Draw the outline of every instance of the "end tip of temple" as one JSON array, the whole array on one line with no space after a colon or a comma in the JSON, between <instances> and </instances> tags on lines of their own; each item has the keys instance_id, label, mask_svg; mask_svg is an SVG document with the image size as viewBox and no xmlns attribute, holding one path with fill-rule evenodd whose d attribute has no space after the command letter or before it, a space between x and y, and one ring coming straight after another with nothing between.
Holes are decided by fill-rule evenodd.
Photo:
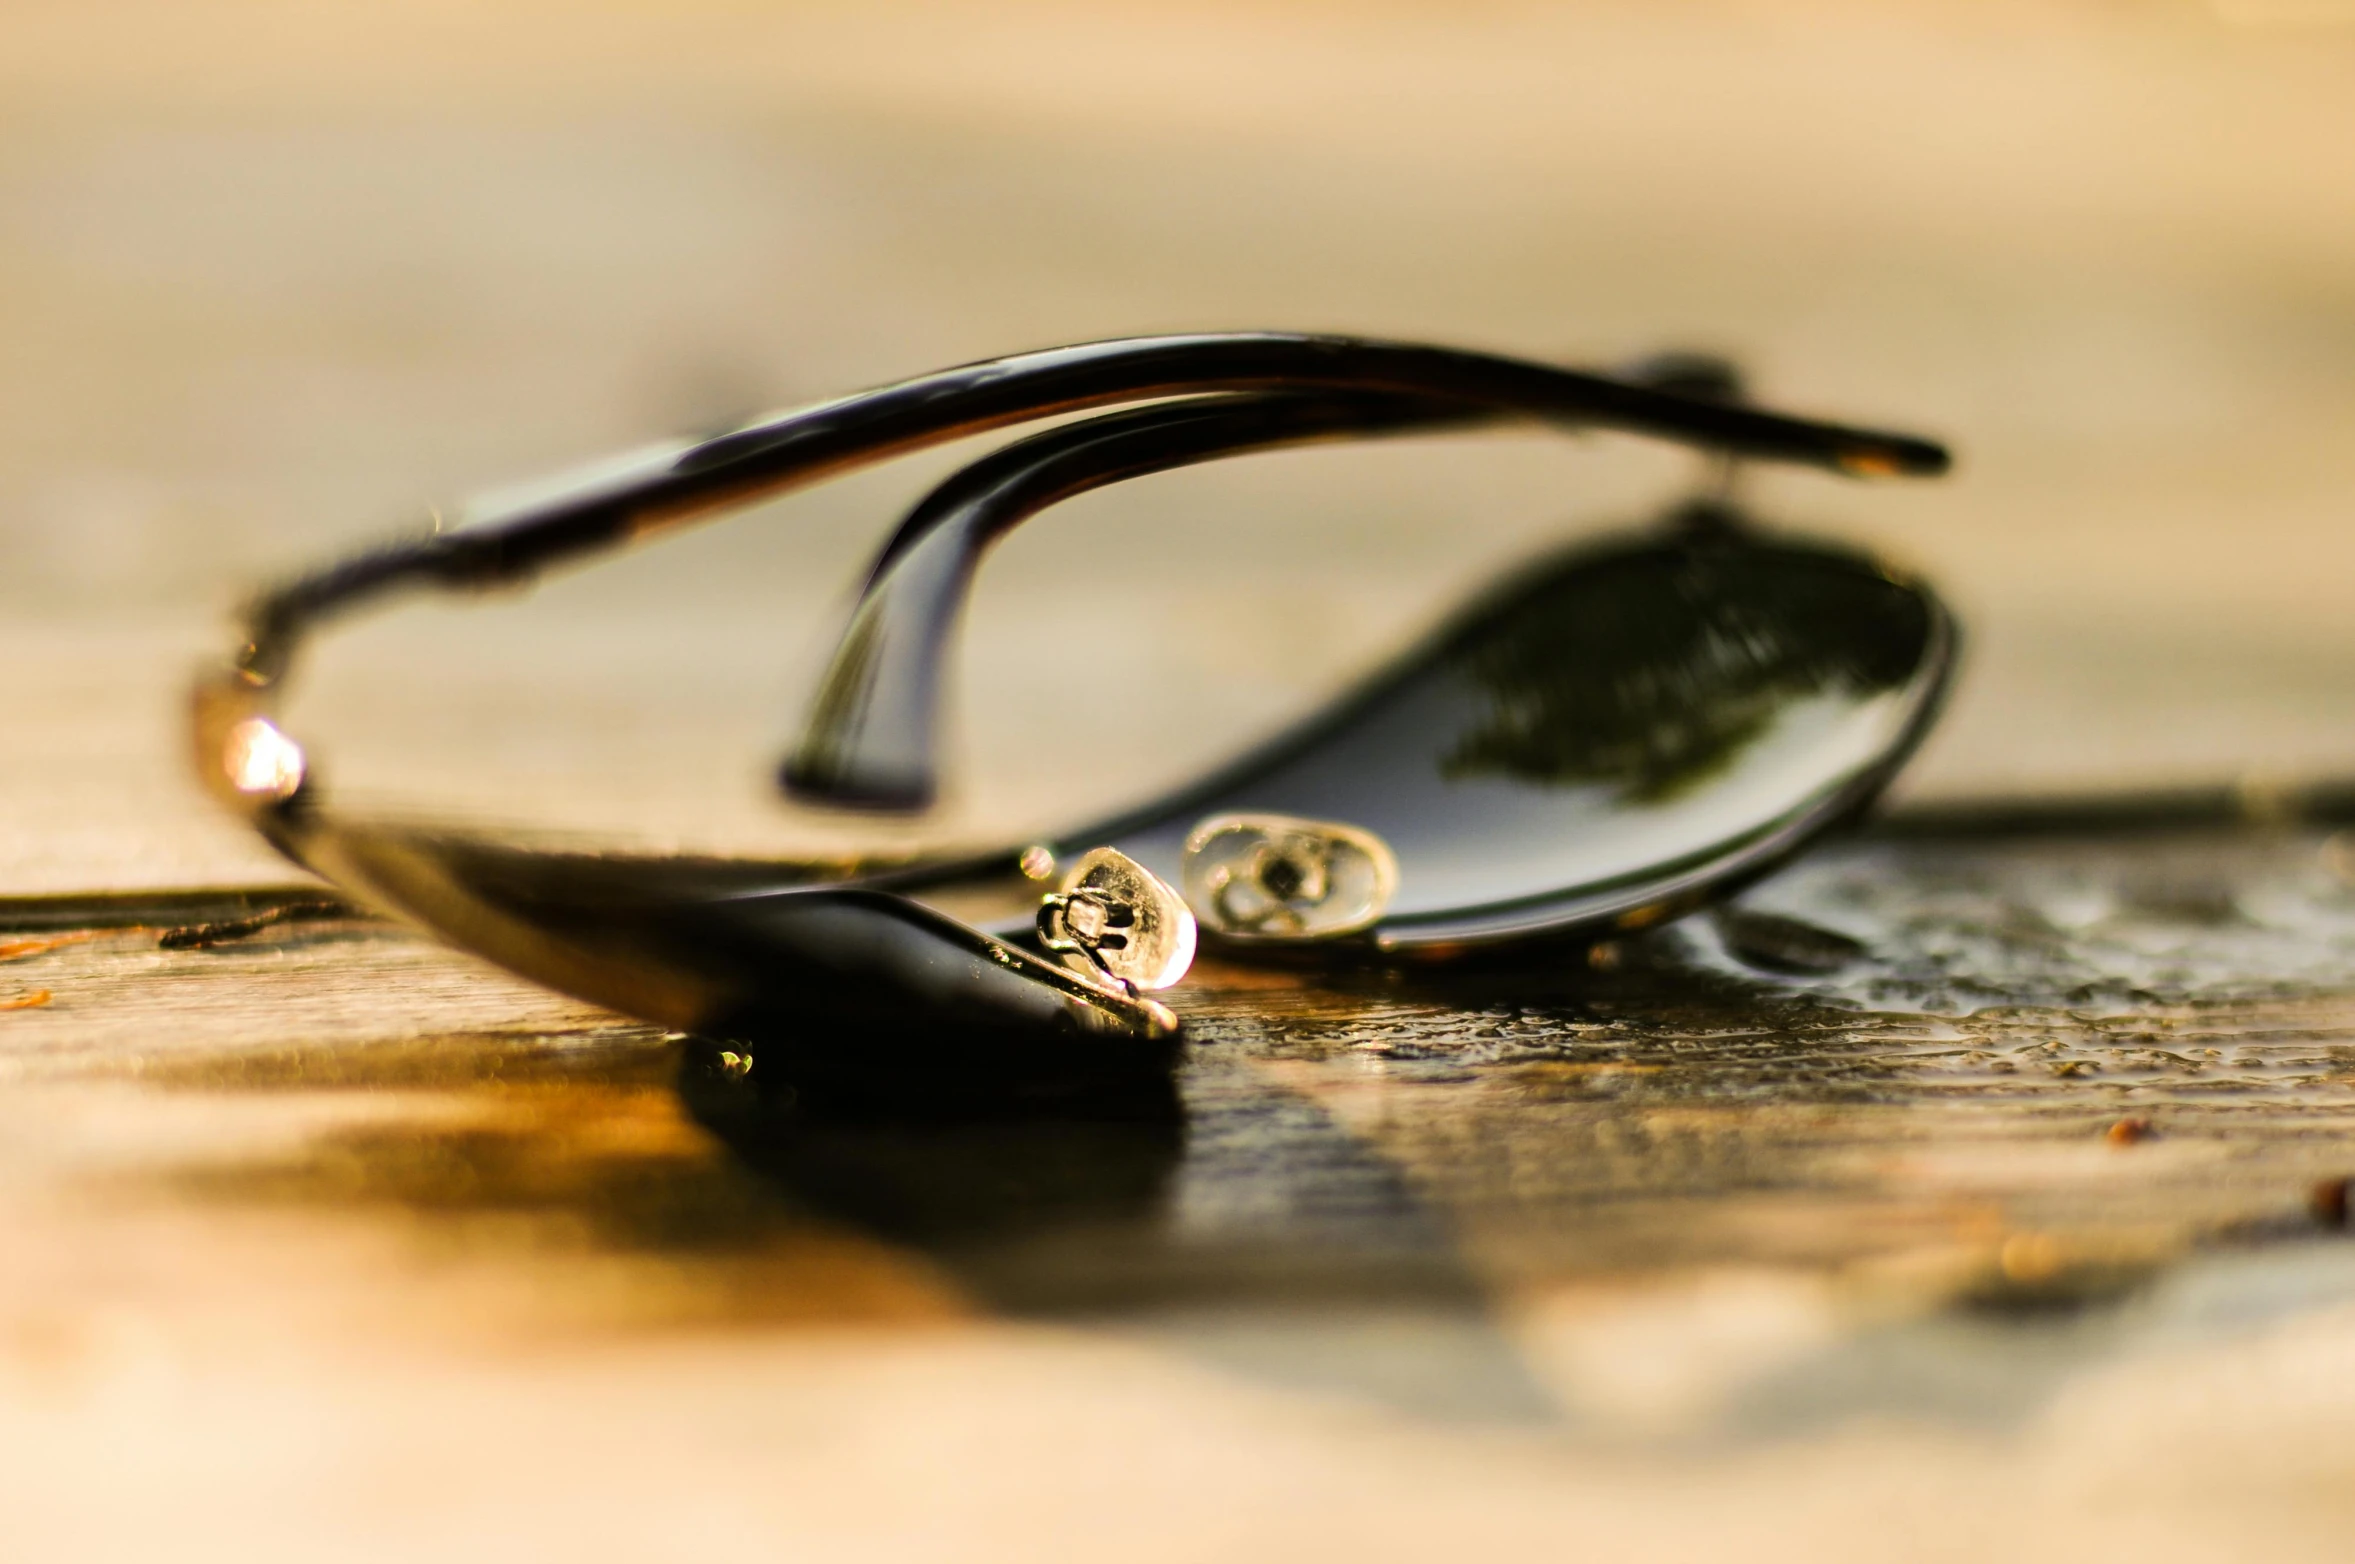
<instances>
[{"instance_id":1,"label":"end tip of temple","mask_svg":"<svg viewBox=\"0 0 2355 1564\"><path fill-rule=\"evenodd\" d=\"M1896 477L1934 477L1948 472L1952 465L1951 455L1943 445L1927 440L1902 438L1872 440L1849 444L1839 452L1836 461L1840 470L1852 476L1867 478Z\"/></svg>"},{"instance_id":2,"label":"end tip of temple","mask_svg":"<svg viewBox=\"0 0 2355 1564\"><path fill-rule=\"evenodd\" d=\"M820 760L797 753L782 764L777 775L781 791L797 802L829 808L870 813L911 814L930 808L937 800L937 784L930 775L871 769L842 764L836 756Z\"/></svg>"}]
</instances>

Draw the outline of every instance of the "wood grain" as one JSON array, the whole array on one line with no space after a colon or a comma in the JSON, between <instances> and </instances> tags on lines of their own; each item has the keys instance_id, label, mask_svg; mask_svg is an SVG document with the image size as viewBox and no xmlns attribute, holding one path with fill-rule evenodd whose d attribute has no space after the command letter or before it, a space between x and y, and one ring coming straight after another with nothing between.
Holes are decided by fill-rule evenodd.
<instances>
[{"instance_id":1,"label":"wood grain","mask_svg":"<svg viewBox=\"0 0 2355 1564\"><path fill-rule=\"evenodd\" d=\"M1677 1556L1739 1536L1760 1555L1883 1556L1895 1505L1942 1532L1925 1556L2061 1556L2121 1535L2161 1557L2196 1556L2234 1536L2297 1557L2337 1521L2355 1266L2343 1229L2355 1101L2355 899L2335 837L2231 833L2088 842L1857 842L1753 895L1752 915L1821 919L1865 951L1836 971L1781 977L1727 954L1758 940L1704 920L1570 961L1335 983L1212 965L1182 991L1192 1039L1175 1116L841 1122L735 1105L693 1046L568 1004L368 919L286 921L198 949L160 949L159 928L250 914L258 898L107 904L80 930L58 903L14 904L0 974L54 1002L3 1017L0 1373L20 1534L51 1552L128 1549L196 1516L254 1552L490 1552L526 1535L611 1557L681 1529L722 1557L793 1545L1024 1556L1051 1544L1150 1556L1228 1545L1548 1553L1570 1528L1636 1556ZM97 1450L137 1508L93 1504Z\"/></svg>"},{"instance_id":2,"label":"wood grain","mask_svg":"<svg viewBox=\"0 0 2355 1564\"><path fill-rule=\"evenodd\" d=\"M379 921L312 917L191 944L165 935L316 895L183 780L180 692L254 582L426 518L429 505L679 430L1004 350L1133 331L1267 325L1422 336L1601 363L1668 344L1734 351L1776 400L1950 437L1956 479L1921 489L1755 474L1760 507L1921 566L1962 610L1972 657L1951 718L1906 785L1915 800L2273 783L2355 772L2349 556L2355 34L2329 5L1270 5L439 4L17 3L0 73L0 1125L0 1554L13 1558L2069 1558L2343 1558L2354 1416L2355 853L2323 828L1893 836L1845 844L1752 893L1745 910L1856 940L1857 957L1779 924L1694 922L1584 958L1346 982L1207 965L1181 995L1192 1037L1170 1115L849 1125L763 1111L698 1047L551 996ZM1304 454L1137 484L1024 531L985 572L958 691L960 794L927 833L992 838L1115 803L1283 722L1510 561L1568 534L1652 516L1692 478L1681 456L1602 440ZM870 829L778 810L766 782L867 551L938 466L828 488L531 596L356 625L308 673L305 720L346 792L653 845L790 851ZM1100 701L1043 678L1074 622L1109 624Z\"/></svg>"}]
</instances>

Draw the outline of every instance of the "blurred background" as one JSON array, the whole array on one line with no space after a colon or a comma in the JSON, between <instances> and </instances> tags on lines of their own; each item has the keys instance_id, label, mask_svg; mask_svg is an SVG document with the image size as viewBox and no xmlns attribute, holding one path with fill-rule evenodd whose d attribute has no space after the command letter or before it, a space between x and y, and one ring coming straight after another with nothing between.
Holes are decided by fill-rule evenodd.
<instances>
[{"instance_id":1,"label":"blurred background","mask_svg":"<svg viewBox=\"0 0 2355 1564\"><path fill-rule=\"evenodd\" d=\"M1702 966L1308 991L1236 970L1190 991L1183 1120L1102 1144L940 1133L769 1141L686 1103L676 1042L384 927L296 924L200 951L19 903L0 974L0 1554L174 1558L855 1557L1561 1557L1566 1537L1607 1558L2342 1558L2355 1422L2355 1251L2348 1247L2350 837L1832 850L1760 891L1773 910L1899 908L1890 946L1963 996L1933 1013L1724 993ZM1901 788L1921 800L2355 776L2355 0L1314 0L922 6L895 0L3 0L0 82L0 896L285 880L292 875L184 779L182 691L257 584L455 514L464 497L656 440L983 356L1117 334L1265 326L1423 339L1602 366L1668 347L1731 354L1774 406L1935 434L1960 460L1937 484L1752 472L1760 513L1878 549L1940 584L1971 635L1954 709ZM1692 455L1626 438L1512 435L1270 455L1121 486L1030 524L985 569L960 663L956 795L927 833L1012 836L1166 782L1303 710L1531 552L1657 516L1696 481ZM406 607L329 638L295 712L334 788L636 841L779 849L876 829L785 811L768 784L867 557L962 447L801 494L509 599ZM873 1216L929 1179L950 1195L937 1243ZM1057 1323L1054 1285L1114 1301L1103 1328Z\"/></svg>"},{"instance_id":2,"label":"blurred background","mask_svg":"<svg viewBox=\"0 0 2355 1564\"><path fill-rule=\"evenodd\" d=\"M0 889L28 892L280 875L179 778L178 691L256 582L409 528L472 492L668 435L982 356L1097 336L1266 326L1419 338L1598 365L1667 346L1731 353L1777 406L1933 432L1961 455L1945 483L1865 486L1814 473L1759 473L1751 492L1770 516L1875 544L1943 585L1974 635L1952 718L1907 784L1915 795L2066 791L2355 772L2355 621L2346 613L2355 432L2355 8L2340 0L2104 0L1876 5L1835 0L934 6L727 0L354 4L12 2L0 32L0 647L22 675L0 758ZM1515 559L1564 536L1647 517L1691 480L1691 458L1629 439L1513 437L1265 457L1123 487L1033 524L985 572L958 697L962 786L942 833L1008 830L1164 780L1298 711ZM337 641L310 688L342 780L557 824L732 846L794 842L832 828L782 814L765 786L863 561L904 507L967 449L809 493L494 609L410 610ZM1121 626L1083 689L1049 655L1076 615Z\"/></svg>"}]
</instances>

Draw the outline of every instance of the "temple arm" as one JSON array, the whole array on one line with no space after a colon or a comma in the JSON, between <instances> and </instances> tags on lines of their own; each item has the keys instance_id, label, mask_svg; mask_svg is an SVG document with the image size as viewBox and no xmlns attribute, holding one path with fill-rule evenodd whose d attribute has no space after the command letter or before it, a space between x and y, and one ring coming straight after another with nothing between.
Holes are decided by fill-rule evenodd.
<instances>
[{"instance_id":1,"label":"temple arm","mask_svg":"<svg viewBox=\"0 0 2355 1564\"><path fill-rule=\"evenodd\" d=\"M1492 408L1408 398L1244 395L1210 397L1107 415L1037 435L973 463L936 488L911 512L880 554L822 681L801 737L781 773L786 789L799 798L840 807L905 811L926 807L937 794L939 709L947 652L981 557L994 542L1029 517L1065 499L1133 477L1231 455L1327 440L1415 432L1496 422Z\"/></svg>"},{"instance_id":2,"label":"temple arm","mask_svg":"<svg viewBox=\"0 0 2355 1564\"><path fill-rule=\"evenodd\" d=\"M350 560L265 596L252 610L240 669L257 686L274 684L310 623L391 590L424 585L464 588L517 582L571 557L620 544L713 511L919 448L1031 420L1124 403L1215 393L1302 392L1447 400L1506 416L1644 432L1746 455L1811 463L1860 474L1936 473L1947 457L1937 444L1898 434L1786 418L1521 359L1417 345L1284 333L1235 333L1116 340L983 361L789 413L716 438L649 451L532 493L492 501L455 529Z\"/></svg>"},{"instance_id":3,"label":"temple arm","mask_svg":"<svg viewBox=\"0 0 2355 1564\"><path fill-rule=\"evenodd\" d=\"M1292 394L1213 397L1136 409L1050 430L979 460L942 483L914 509L882 550L824 676L800 739L781 772L785 789L803 800L841 807L912 812L937 796L940 693L950 642L981 557L993 543L1028 517L1072 496L1128 478L1231 455L1331 439L1399 434L1496 422L1510 412L1486 405L1397 396ZM1628 366L1617 383L1673 394L1714 410L1731 410L1743 395L1739 371L1721 359L1665 353Z\"/></svg>"}]
</instances>

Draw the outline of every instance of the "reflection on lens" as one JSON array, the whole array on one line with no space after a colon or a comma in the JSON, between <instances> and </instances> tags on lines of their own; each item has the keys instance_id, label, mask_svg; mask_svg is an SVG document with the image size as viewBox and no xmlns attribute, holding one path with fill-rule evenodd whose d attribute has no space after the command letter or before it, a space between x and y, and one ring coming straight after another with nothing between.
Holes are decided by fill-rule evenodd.
<instances>
[{"instance_id":1,"label":"reflection on lens","mask_svg":"<svg viewBox=\"0 0 2355 1564\"><path fill-rule=\"evenodd\" d=\"M1927 606L1918 594L1879 577L1826 569L1822 558L1790 549L1695 548L1665 557L1634 556L1538 581L1514 610L1472 630L1455 651L1454 664L1485 696L1484 710L1441 761L1449 777L1501 776L1543 785L1603 784L1629 804L1666 803L1726 774L1797 705L1822 700L1849 706L1901 685L1912 672L1927 630Z\"/></svg>"},{"instance_id":2,"label":"reflection on lens","mask_svg":"<svg viewBox=\"0 0 2355 1564\"><path fill-rule=\"evenodd\" d=\"M1718 517L1668 533L1555 556L1465 612L1453 628L1311 721L1205 782L1075 839L1112 842L1158 874L1180 876L1206 925L1228 937L1296 937L1330 928L1292 904L1322 871L1317 855L1239 839L1208 863L1188 863L1190 840L1206 817L1236 816L1343 822L1385 844L1396 860L1395 891L1372 930L1386 948L1477 943L1547 930L1608 928L1636 908L1689 907L1729 880L1758 872L1876 794L1927 727L1951 666L1952 627L1935 599L1859 554L1766 538Z\"/></svg>"}]
</instances>

